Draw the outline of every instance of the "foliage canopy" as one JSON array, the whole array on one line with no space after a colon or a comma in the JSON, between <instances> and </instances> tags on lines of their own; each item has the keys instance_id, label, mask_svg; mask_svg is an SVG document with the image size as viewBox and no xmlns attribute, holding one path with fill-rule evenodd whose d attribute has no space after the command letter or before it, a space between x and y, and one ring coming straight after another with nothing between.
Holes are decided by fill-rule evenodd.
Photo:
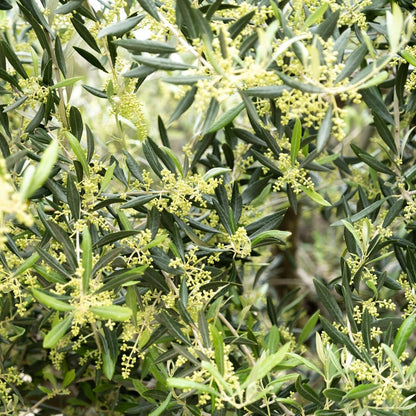
<instances>
[{"instance_id":1,"label":"foliage canopy","mask_svg":"<svg viewBox=\"0 0 416 416\"><path fill-rule=\"evenodd\" d=\"M415 307L416 271L415 237L416 191L415 124L416 108L416 44L412 1L358 0L257 1L241 0L116 0L112 1L64 0L0 0L0 389L0 414L189 415L414 415L416 403ZM326 245L309 257L316 267L308 265L307 251L295 251L301 237L297 227L314 227L314 242ZM293 263L279 274L275 265L285 257ZM273 276L284 284L273 288ZM288 217L294 217L295 226L287 226Z\"/></svg>"}]
</instances>

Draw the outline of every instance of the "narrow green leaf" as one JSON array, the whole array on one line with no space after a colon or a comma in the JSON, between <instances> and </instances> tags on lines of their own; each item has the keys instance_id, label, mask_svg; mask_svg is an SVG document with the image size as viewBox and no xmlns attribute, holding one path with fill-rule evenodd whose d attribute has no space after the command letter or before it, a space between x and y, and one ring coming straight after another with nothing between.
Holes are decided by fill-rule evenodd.
<instances>
[{"instance_id":1,"label":"narrow green leaf","mask_svg":"<svg viewBox=\"0 0 416 416\"><path fill-rule=\"evenodd\" d=\"M161 245L163 241L165 241L167 237L168 239L168 234L161 234L153 239L152 241L142 247L142 250L147 250Z\"/></svg>"},{"instance_id":2,"label":"narrow green leaf","mask_svg":"<svg viewBox=\"0 0 416 416\"><path fill-rule=\"evenodd\" d=\"M145 194L134 198L121 206L122 209L133 208L137 208L142 206L148 202L158 197L159 196L154 194L152 195Z\"/></svg>"},{"instance_id":3,"label":"narrow green leaf","mask_svg":"<svg viewBox=\"0 0 416 416\"><path fill-rule=\"evenodd\" d=\"M120 39L112 42L116 45L126 49L134 54L138 54L143 52L160 54L173 53L176 51L175 47L163 42L154 41L152 40L130 39Z\"/></svg>"},{"instance_id":4,"label":"narrow green leaf","mask_svg":"<svg viewBox=\"0 0 416 416\"><path fill-rule=\"evenodd\" d=\"M113 177L114 171L116 167L116 162L115 162L111 164L107 169L103 179L101 182L100 191L100 193L104 191L110 183Z\"/></svg>"},{"instance_id":5,"label":"narrow green leaf","mask_svg":"<svg viewBox=\"0 0 416 416\"><path fill-rule=\"evenodd\" d=\"M406 51L401 51L400 54L409 64L415 67L416 67L416 56L414 56L408 52Z\"/></svg>"},{"instance_id":6,"label":"narrow green leaf","mask_svg":"<svg viewBox=\"0 0 416 416\"><path fill-rule=\"evenodd\" d=\"M233 121L240 113L245 107L245 103L241 103L236 106L230 109L224 113L210 126L206 127L205 133L212 133L217 131L224 127Z\"/></svg>"},{"instance_id":7,"label":"narrow green leaf","mask_svg":"<svg viewBox=\"0 0 416 416\"><path fill-rule=\"evenodd\" d=\"M74 380L76 375L75 373L75 369L70 369L72 370L67 371L65 375L62 383L62 387L65 388L69 386Z\"/></svg>"},{"instance_id":8,"label":"narrow green leaf","mask_svg":"<svg viewBox=\"0 0 416 416\"><path fill-rule=\"evenodd\" d=\"M381 345L385 353L388 357L390 361L393 370L396 369L398 373L402 380L403 382L404 380L403 365L400 361L398 355L396 355L394 351L388 346L386 344L382 343Z\"/></svg>"},{"instance_id":9,"label":"narrow green leaf","mask_svg":"<svg viewBox=\"0 0 416 416\"><path fill-rule=\"evenodd\" d=\"M16 78L10 74L5 70L2 68L0 68L0 78L4 80L10 84L14 87L21 91L21 87L20 87L18 82ZM4 109L3 112L6 112Z\"/></svg>"},{"instance_id":10,"label":"narrow green leaf","mask_svg":"<svg viewBox=\"0 0 416 416\"><path fill-rule=\"evenodd\" d=\"M400 213L403 208L405 204L405 203L404 199L398 199L398 200L393 203L393 204L388 210L383 222L383 228L387 227L398 217L399 217Z\"/></svg>"},{"instance_id":11,"label":"narrow green leaf","mask_svg":"<svg viewBox=\"0 0 416 416\"><path fill-rule=\"evenodd\" d=\"M304 326L298 339L297 345L299 346L303 344L310 335L316 328L316 325L318 321L320 315L320 311L318 310L309 318L307 322Z\"/></svg>"},{"instance_id":12,"label":"narrow green leaf","mask_svg":"<svg viewBox=\"0 0 416 416\"><path fill-rule=\"evenodd\" d=\"M210 330L212 337L213 343L212 345L214 350L215 356L215 361L217 365L219 371L221 375L224 375L225 368L224 355L224 341L222 336L220 332L214 325L210 325Z\"/></svg>"},{"instance_id":13,"label":"narrow green leaf","mask_svg":"<svg viewBox=\"0 0 416 416\"><path fill-rule=\"evenodd\" d=\"M125 321L130 318L132 314L132 310L127 307L116 305L111 305L107 306L98 306L90 307L90 311L100 319L118 321Z\"/></svg>"},{"instance_id":14,"label":"narrow green leaf","mask_svg":"<svg viewBox=\"0 0 416 416\"><path fill-rule=\"evenodd\" d=\"M55 40L55 53L58 66L62 73L65 78L66 78L66 74L67 70L66 66L66 62L61 42L60 38L57 34Z\"/></svg>"},{"instance_id":15,"label":"narrow green leaf","mask_svg":"<svg viewBox=\"0 0 416 416\"><path fill-rule=\"evenodd\" d=\"M391 125L395 124L394 120L392 116L388 110L378 90L374 87L370 87L359 91L364 101L368 107L374 113Z\"/></svg>"},{"instance_id":16,"label":"narrow green leaf","mask_svg":"<svg viewBox=\"0 0 416 416\"><path fill-rule=\"evenodd\" d=\"M305 186L301 185L301 188L304 193L311 199L317 203L323 206L332 206L332 204L326 200L319 194L315 191Z\"/></svg>"},{"instance_id":17,"label":"narrow green leaf","mask_svg":"<svg viewBox=\"0 0 416 416\"><path fill-rule=\"evenodd\" d=\"M187 111L194 101L195 96L197 91L197 87L192 87L179 102L169 119L168 124L170 124L175 121L183 114Z\"/></svg>"},{"instance_id":18,"label":"narrow green leaf","mask_svg":"<svg viewBox=\"0 0 416 416\"><path fill-rule=\"evenodd\" d=\"M403 28L403 15L400 7L397 3L393 2L391 5L392 11L386 11L386 23L388 36L388 40L391 48L395 53L398 49Z\"/></svg>"},{"instance_id":19,"label":"narrow green leaf","mask_svg":"<svg viewBox=\"0 0 416 416\"><path fill-rule=\"evenodd\" d=\"M39 254L35 252L22 263L17 267L13 274L14 277L17 277L23 273L27 270L33 267L40 258Z\"/></svg>"},{"instance_id":20,"label":"narrow green leaf","mask_svg":"<svg viewBox=\"0 0 416 416\"><path fill-rule=\"evenodd\" d=\"M44 50L47 52L48 56L51 56L51 51L49 43L44 30L40 24L38 23L39 19L36 13L33 13L30 6L32 5L26 2L17 2L19 8L24 16L28 22L32 27L36 35L37 39ZM56 34L50 29L50 33L52 37ZM43 22L46 23L46 22L43 16ZM20 3L25 3L24 5Z\"/></svg>"},{"instance_id":21,"label":"narrow green leaf","mask_svg":"<svg viewBox=\"0 0 416 416\"><path fill-rule=\"evenodd\" d=\"M340 220L340 221L344 226L351 234L355 240L359 248L360 247L362 250L362 242L359 236L357 231L349 221L345 220Z\"/></svg>"},{"instance_id":22,"label":"narrow green leaf","mask_svg":"<svg viewBox=\"0 0 416 416\"><path fill-rule=\"evenodd\" d=\"M252 248L257 247L264 244L261 244L266 240L269 244L271 240L272 241L279 243L285 243L288 238L290 237L291 233L290 231L278 230L266 230L259 233L254 234L256 235L251 239L251 244Z\"/></svg>"},{"instance_id":23,"label":"narrow green leaf","mask_svg":"<svg viewBox=\"0 0 416 416\"><path fill-rule=\"evenodd\" d=\"M25 130L25 133L32 133L41 123L45 115L45 105L43 102L39 107L39 108L35 115L27 126Z\"/></svg>"},{"instance_id":24,"label":"narrow green leaf","mask_svg":"<svg viewBox=\"0 0 416 416\"><path fill-rule=\"evenodd\" d=\"M409 379L416 371L416 357L415 357L407 368L406 371L406 379Z\"/></svg>"},{"instance_id":25,"label":"narrow green leaf","mask_svg":"<svg viewBox=\"0 0 416 416\"><path fill-rule=\"evenodd\" d=\"M380 73L373 77L371 79L364 83L359 86L359 90L364 89L376 86L387 80L389 77L389 73L386 71L381 71Z\"/></svg>"},{"instance_id":26,"label":"narrow green leaf","mask_svg":"<svg viewBox=\"0 0 416 416\"><path fill-rule=\"evenodd\" d=\"M67 14L72 12L81 6L83 2L83 0L69 0L68 2L61 6L57 7L54 11L54 13L59 14Z\"/></svg>"},{"instance_id":27,"label":"narrow green leaf","mask_svg":"<svg viewBox=\"0 0 416 416\"><path fill-rule=\"evenodd\" d=\"M322 405L324 401L307 383L302 383L302 382L300 374L296 380L295 385L296 390L300 395L313 403L315 403L318 405L322 406Z\"/></svg>"},{"instance_id":28,"label":"narrow green leaf","mask_svg":"<svg viewBox=\"0 0 416 416\"><path fill-rule=\"evenodd\" d=\"M261 379L267 375L278 365L284 360L290 348L290 344L286 343L275 353L268 355L263 356L258 359L255 363L250 372L246 380L242 383L241 387L245 389L248 388Z\"/></svg>"},{"instance_id":29,"label":"narrow green leaf","mask_svg":"<svg viewBox=\"0 0 416 416\"><path fill-rule=\"evenodd\" d=\"M372 383L368 383L366 384L362 384L355 387L348 391L344 397L343 398L344 401L350 400L354 400L363 398L367 396L378 389L380 386Z\"/></svg>"},{"instance_id":30,"label":"narrow green leaf","mask_svg":"<svg viewBox=\"0 0 416 416\"><path fill-rule=\"evenodd\" d=\"M201 367L206 370L212 375L215 380L216 383L222 386L226 393L230 395L234 393L231 386L224 378L219 372L216 366L215 366L209 361L205 361L205 360L201 362Z\"/></svg>"},{"instance_id":31,"label":"narrow green leaf","mask_svg":"<svg viewBox=\"0 0 416 416\"><path fill-rule=\"evenodd\" d=\"M94 248L97 248L105 246L116 242L128 237L133 236L139 233L141 231L135 230L121 230L123 231L119 231L108 234L104 236L94 244Z\"/></svg>"},{"instance_id":32,"label":"narrow green leaf","mask_svg":"<svg viewBox=\"0 0 416 416\"><path fill-rule=\"evenodd\" d=\"M337 77L335 83L339 82L351 75L356 69L360 67L361 63L368 51L367 47L364 43L358 47L350 54L346 60L343 68Z\"/></svg>"},{"instance_id":33,"label":"narrow green leaf","mask_svg":"<svg viewBox=\"0 0 416 416\"><path fill-rule=\"evenodd\" d=\"M74 179L72 175L68 174L67 179L67 199L69 208L74 219L78 220L80 217L81 203L81 199L78 191L75 184Z\"/></svg>"},{"instance_id":34,"label":"narrow green leaf","mask_svg":"<svg viewBox=\"0 0 416 416\"><path fill-rule=\"evenodd\" d=\"M158 14L158 11L153 0L138 0L139 3L143 9L153 17L156 21L160 21L160 18Z\"/></svg>"},{"instance_id":35,"label":"narrow green leaf","mask_svg":"<svg viewBox=\"0 0 416 416\"><path fill-rule=\"evenodd\" d=\"M315 33L325 40L329 40L328 39L334 32L337 28L337 25L340 14L340 10L336 10L338 11L333 12L326 18L323 21L318 27Z\"/></svg>"},{"instance_id":36,"label":"narrow green leaf","mask_svg":"<svg viewBox=\"0 0 416 416\"><path fill-rule=\"evenodd\" d=\"M179 294L179 298L185 308L188 304L189 294L188 288L186 282L186 276L183 276L180 287Z\"/></svg>"},{"instance_id":37,"label":"narrow green leaf","mask_svg":"<svg viewBox=\"0 0 416 416\"><path fill-rule=\"evenodd\" d=\"M320 152L323 150L327 143L329 139L332 127L332 112L333 108L331 103L327 110L324 118L319 129L317 137L317 151Z\"/></svg>"},{"instance_id":38,"label":"narrow green leaf","mask_svg":"<svg viewBox=\"0 0 416 416\"><path fill-rule=\"evenodd\" d=\"M365 308L364 311L362 320L361 325L361 332L363 337L363 341L366 348L369 352L371 349L371 317L369 313L367 308Z\"/></svg>"},{"instance_id":39,"label":"narrow green leaf","mask_svg":"<svg viewBox=\"0 0 416 416\"><path fill-rule=\"evenodd\" d=\"M236 22L229 26L228 30L232 39L235 39L247 25L248 25L255 14L255 11L252 11L238 19Z\"/></svg>"},{"instance_id":40,"label":"narrow green leaf","mask_svg":"<svg viewBox=\"0 0 416 416\"><path fill-rule=\"evenodd\" d=\"M346 392L337 388L325 388L327 389L323 390L323 395L328 398L328 399L338 403L339 402L341 401L344 396L345 396Z\"/></svg>"},{"instance_id":41,"label":"narrow green leaf","mask_svg":"<svg viewBox=\"0 0 416 416\"><path fill-rule=\"evenodd\" d=\"M5 56L11 65L16 71L20 75L24 78L28 80L28 76L21 62L9 44L4 40L0 40L0 49L3 53L3 56Z\"/></svg>"},{"instance_id":42,"label":"narrow green leaf","mask_svg":"<svg viewBox=\"0 0 416 416\"><path fill-rule=\"evenodd\" d=\"M89 289L89 282L91 277L92 267L92 242L90 233L88 227L86 226L83 231L82 236L82 241L81 245L82 253L82 264L83 268L82 285L83 294L87 294Z\"/></svg>"},{"instance_id":43,"label":"narrow green leaf","mask_svg":"<svg viewBox=\"0 0 416 416\"><path fill-rule=\"evenodd\" d=\"M42 186L49 176L54 166L57 161L59 152L59 145L56 140L52 140L48 147L46 149L38 165L35 170L31 169L26 170L23 178L20 190L20 199L23 201L29 198L34 194L34 192Z\"/></svg>"},{"instance_id":44,"label":"narrow green leaf","mask_svg":"<svg viewBox=\"0 0 416 416\"><path fill-rule=\"evenodd\" d=\"M35 271L47 281L51 283L54 283L67 284L67 279L60 274L54 270L47 269L44 267L34 264L36 265L32 266Z\"/></svg>"},{"instance_id":45,"label":"narrow green leaf","mask_svg":"<svg viewBox=\"0 0 416 416\"><path fill-rule=\"evenodd\" d=\"M155 174L161 178L161 172L163 168L157 156L157 155L151 145L147 141L142 144L142 146L143 152L147 161L148 161L149 165Z\"/></svg>"},{"instance_id":46,"label":"narrow green leaf","mask_svg":"<svg viewBox=\"0 0 416 416\"><path fill-rule=\"evenodd\" d=\"M107 277L108 281L105 282L100 288L95 291L95 294L101 293L107 291L117 291L121 286L130 282L134 282L138 280L143 274L147 268L146 264L132 269L128 269L123 271L117 271L113 273Z\"/></svg>"},{"instance_id":47,"label":"narrow green leaf","mask_svg":"<svg viewBox=\"0 0 416 416\"><path fill-rule=\"evenodd\" d=\"M89 46L95 51L98 53L101 53L100 49L94 37L88 29L88 28L83 25L77 18L72 18L71 21L75 29L81 37L87 44Z\"/></svg>"},{"instance_id":48,"label":"narrow green leaf","mask_svg":"<svg viewBox=\"0 0 416 416\"><path fill-rule=\"evenodd\" d=\"M284 91L287 91L291 89L290 87L283 85L284 86L272 85L270 86L265 86L255 87L244 90L244 91L248 96L252 96L262 98L267 98L272 99L280 97Z\"/></svg>"},{"instance_id":49,"label":"narrow green leaf","mask_svg":"<svg viewBox=\"0 0 416 416\"><path fill-rule=\"evenodd\" d=\"M85 77L82 76L77 76L79 77L74 77L62 80L62 81L57 83L52 86L51 85L51 89L56 89L60 88L74 85L74 84Z\"/></svg>"},{"instance_id":50,"label":"narrow green leaf","mask_svg":"<svg viewBox=\"0 0 416 416\"><path fill-rule=\"evenodd\" d=\"M82 58L83 58L93 66L105 72L108 72L104 66L101 63L98 58L91 53L81 48L74 46L73 47Z\"/></svg>"},{"instance_id":51,"label":"narrow green leaf","mask_svg":"<svg viewBox=\"0 0 416 416\"><path fill-rule=\"evenodd\" d=\"M320 316L321 323L324 330L333 341L341 345L346 347L353 356L363 361L366 360L357 347L351 340L348 336L341 332L336 329L327 319L322 316Z\"/></svg>"},{"instance_id":52,"label":"narrow green leaf","mask_svg":"<svg viewBox=\"0 0 416 416\"><path fill-rule=\"evenodd\" d=\"M3 113L6 113L13 110L17 108L21 105L27 100L28 96L26 95L25 95L13 102L9 105L5 107L4 106Z\"/></svg>"},{"instance_id":53,"label":"narrow green leaf","mask_svg":"<svg viewBox=\"0 0 416 416\"><path fill-rule=\"evenodd\" d=\"M190 6L189 0L177 0L175 10L176 21L177 25L185 35L193 39L197 38L199 34L199 31L193 16L192 11L191 4Z\"/></svg>"},{"instance_id":54,"label":"narrow green leaf","mask_svg":"<svg viewBox=\"0 0 416 416\"><path fill-rule=\"evenodd\" d=\"M343 314L335 298L331 293L325 284L321 281L317 279L313 279L313 281L317 295L329 313L329 314L333 320L334 318L337 322L342 324L344 320L343 318Z\"/></svg>"},{"instance_id":55,"label":"narrow green leaf","mask_svg":"<svg viewBox=\"0 0 416 416\"><path fill-rule=\"evenodd\" d=\"M198 328L205 348L209 348L211 345L209 333L209 329L207 319L205 315L204 311L200 310L198 312Z\"/></svg>"},{"instance_id":56,"label":"narrow green leaf","mask_svg":"<svg viewBox=\"0 0 416 416\"><path fill-rule=\"evenodd\" d=\"M311 361L297 354L296 354L290 352L286 355L294 359L290 361L293 368L302 365L311 370L315 373L320 375L324 377L324 375L322 371Z\"/></svg>"},{"instance_id":57,"label":"narrow green leaf","mask_svg":"<svg viewBox=\"0 0 416 416\"><path fill-rule=\"evenodd\" d=\"M107 98L107 95L105 91L92 87L88 85L83 84L82 86L85 90L89 92L93 95L99 98Z\"/></svg>"},{"instance_id":58,"label":"narrow green leaf","mask_svg":"<svg viewBox=\"0 0 416 416\"><path fill-rule=\"evenodd\" d=\"M201 80L205 80L210 78L209 76L197 75L186 75L181 76L173 76L166 78L162 78L162 82L163 81L167 83L178 85L191 85L195 84L199 81Z\"/></svg>"},{"instance_id":59,"label":"narrow green leaf","mask_svg":"<svg viewBox=\"0 0 416 416\"><path fill-rule=\"evenodd\" d=\"M399 329L394 340L393 350L397 357L400 357L404 351L407 344L408 339L412 334L416 327L416 322L414 313L405 319Z\"/></svg>"},{"instance_id":60,"label":"narrow green leaf","mask_svg":"<svg viewBox=\"0 0 416 416\"><path fill-rule=\"evenodd\" d=\"M55 257L54 257L46 251L40 248L41 247L36 247L36 250L39 254L43 261L49 265L52 269L52 270L57 272L58 275L65 276L65 278L70 279L71 275L67 268L63 266L60 262L57 261ZM59 282L62 283L67 283L66 280Z\"/></svg>"},{"instance_id":61,"label":"narrow green leaf","mask_svg":"<svg viewBox=\"0 0 416 416\"><path fill-rule=\"evenodd\" d=\"M180 326L179 323L174 320L166 311L162 311L157 317L156 319L167 329L170 334L186 345L191 345L189 340L182 331Z\"/></svg>"},{"instance_id":62,"label":"narrow green leaf","mask_svg":"<svg viewBox=\"0 0 416 416\"><path fill-rule=\"evenodd\" d=\"M73 317L72 314L61 321L51 329L45 337L43 341L43 348L52 348L56 346L60 339L64 336L71 325Z\"/></svg>"},{"instance_id":63,"label":"narrow green leaf","mask_svg":"<svg viewBox=\"0 0 416 416\"><path fill-rule=\"evenodd\" d=\"M299 119L296 119L295 124L293 128L291 139L291 148L290 152L291 160L291 165L294 166L300 149L300 145L302 136L302 128L301 123Z\"/></svg>"},{"instance_id":64,"label":"narrow green leaf","mask_svg":"<svg viewBox=\"0 0 416 416\"><path fill-rule=\"evenodd\" d=\"M319 21L326 11L328 7L328 3L324 3L319 7L312 13L307 17L300 30L304 30L311 26Z\"/></svg>"},{"instance_id":65,"label":"narrow green leaf","mask_svg":"<svg viewBox=\"0 0 416 416\"><path fill-rule=\"evenodd\" d=\"M215 97L212 97L209 104L207 111L206 111L202 128L202 132L206 131L208 126L211 126L216 118L219 111L220 105L218 101ZM197 163L209 144L209 142L213 139L214 135L205 135L198 148L191 166Z\"/></svg>"},{"instance_id":66,"label":"narrow green leaf","mask_svg":"<svg viewBox=\"0 0 416 416\"><path fill-rule=\"evenodd\" d=\"M276 73L282 80L285 84L291 87L299 90L303 92L312 93L324 93L325 91L321 88L311 84L307 84L289 76L279 71L276 71Z\"/></svg>"},{"instance_id":67,"label":"narrow green leaf","mask_svg":"<svg viewBox=\"0 0 416 416\"><path fill-rule=\"evenodd\" d=\"M348 219L350 223L354 223L359 220L367 216L376 210L385 202L387 198L383 198L377 201L376 201L368 206L362 210L353 215ZM346 225L345 223L346 219L344 219L337 221L330 226L333 226Z\"/></svg>"},{"instance_id":68,"label":"narrow green leaf","mask_svg":"<svg viewBox=\"0 0 416 416\"><path fill-rule=\"evenodd\" d=\"M392 151L396 154L397 152L397 148L392 134L387 125L385 120L377 115L377 113L373 113L374 121L374 126L376 127L377 131L382 139Z\"/></svg>"},{"instance_id":69,"label":"narrow green leaf","mask_svg":"<svg viewBox=\"0 0 416 416\"><path fill-rule=\"evenodd\" d=\"M172 393L169 393L165 400L153 411L148 415L151 416L158 416L162 415L164 411L168 408L170 401L172 397Z\"/></svg>"},{"instance_id":70,"label":"narrow green leaf","mask_svg":"<svg viewBox=\"0 0 416 416\"><path fill-rule=\"evenodd\" d=\"M142 66L136 67L127 72L123 73L123 77L130 78L135 78L144 79L149 75L156 71L157 69L158 68L153 68L149 66L143 65Z\"/></svg>"},{"instance_id":71,"label":"narrow green leaf","mask_svg":"<svg viewBox=\"0 0 416 416\"><path fill-rule=\"evenodd\" d=\"M45 305L49 307L58 311L71 311L75 309L75 307L65 302L60 300L53 296L46 293L45 292L35 288L32 291L33 296L40 302Z\"/></svg>"},{"instance_id":72,"label":"narrow green leaf","mask_svg":"<svg viewBox=\"0 0 416 416\"><path fill-rule=\"evenodd\" d=\"M65 134L74 153L81 165L83 169L84 174L88 177L90 176L89 171L89 167L84 150L82 148L79 141L78 140L73 134L68 131L65 131Z\"/></svg>"},{"instance_id":73,"label":"narrow green leaf","mask_svg":"<svg viewBox=\"0 0 416 416\"><path fill-rule=\"evenodd\" d=\"M113 360L109 351L104 349L101 354L102 358L103 364L102 368L105 376L106 376L108 380L112 380L115 370L115 368L116 362Z\"/></svg>"},{"instance_id":74,"label":"narrow green leaf","mask_svg":"<svg viewBox=\"0 0 416 416\"><path fill-rule=\"evenodd\" d=\"M126 151L123 152L126 156L126 164L129 171L134 177L140 181L144 181L142 176L140 167L136 161L130 153Z\"/></svg>"},{"instance_id":75,"label":"narrow green leaf","mask_svg":"<svg viewBox=\"0 0 416 416\"><path fill-rule=\"evenodd\" d=\"M167 385L173 388L183 389L190 390L196 390L199 392L204 392L214 396L215 397L219 397L219 392L211 387L202 383L195 382L186 378L181 378L176 377L176 378L166 378Z\"/></svg>"},{"instance_id":76,"label":"narrow green leaf","mask_svg":"<svg viewBox=\"0 0 416 416\"><path fill-rule=\"evenodd\" d=\"M144 14L136 16L130 17L119 22L114 23L100 30L97 35L97 40L103 37L110 36L120 37L124 34L135 28L138 24L145 16Z\"/></svg>"},{"instance_id":77,"label":"narrow green leaf","mask_svg":"<svg viewBox=\"0 0 416 416\"><path fill-rule=\"evenodd\" d=\"M136 61L144 65L155 69L172 71L175 70L186 70L194 67L191 65L185 63L177 62L168 58L152 57L138 55L134 55L133 58Z\"/></svg>"},{"instance_id":78,"label":"narrow green leaf","mask_svg":"<svg viewBox=\"0 0 416 416\"><path fill-rule=\"evenodd\" d=\"M219 168L212 168L206 172L203 176L203 180L206 182L210 179L217 176L224 174L231 171L231 169L229 168L223 168L217 167Z\"/></svg>"}]
</instances>

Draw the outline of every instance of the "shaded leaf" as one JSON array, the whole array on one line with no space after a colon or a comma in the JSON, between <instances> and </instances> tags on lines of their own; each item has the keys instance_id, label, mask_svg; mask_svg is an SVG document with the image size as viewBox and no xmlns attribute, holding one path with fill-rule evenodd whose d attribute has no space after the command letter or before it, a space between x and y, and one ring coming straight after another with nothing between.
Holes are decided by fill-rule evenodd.
<instances>
[{"instance_id":1,"label":"shaded leaf","mask_svg":"<svg viewBox=\"0 0 416 416\"><path fill-rule=\"evenodd\" d=\"M155 20L160 21L160 18L158 14L158 11L153 0L138 0L139 3L145 11L151 15Z\"/></svg>"},{"instance_id":2,"label":"shaded leaf","mask_svg":"<svg viewBox=\"0 0 416 416\"><path fill-rule=\"evenodd\" d=\"M89 46L95 51L99 53L101 53L100 49L94 37L84 24L76 18L72 18L71 21L76 31L87 44Z\"/></svg>"},{"instance_id":3,"label":"shaded leaf","mask_svg":"<svg viewBox=\"0 0 416 416\"><path fill-rule=\"evenodd\" d=\"M162 311L156 318L158 321L160 323L167 329L170 334L182 342L186 345L191 345L190 341L189 340L182 331L181 328L180 324L169 315L166 311Z\"/></svg>"},{"instance_id":4,"label":"shaded leaf","mask_svg":"<svg viewBox=\"0 0 416 416\"><path fill-rule=\"evenodd\" d=\"M96 242L92 247L96 248L102 247L109 244L112 244L125 238L127 238L135 235L139 233L141 231L135 230L122 230L124 231L119 231L108 234L104 236Z\"/></svg>"},{"instance_id":5,"label":"shaded leaf","mask_svg":"<svg viewBox=\"0 0 416 416\"><path fill-rule=\"evenodd\" d=\"M368 51L366 44L362 44L351 53L346 60L343 68L339 74L334 82L337 83L341 81L352 74L357 68L359 68L362 61L366 55Z\"/></svg>"},{"instance_id":6,"label":"shaded leaf","mask_svg":"<svg viewBox=\"0 0 416 416\"><path fill-rule=\"evenodd\" d=\"M9 62L19 75L21 75L23 78L28 79L28 76L21 62L9 44L4 40L0 40L0 49Z\"/></svg>"},{"instance_id":7,"label":"shaded leaf","mask_svg":"<svg viewBox=\"0 0 416 416\"><path fill-rule=\"evenodd\" d=\"M343 324L344 319L343 318L343 314L335 298L331 293L325 284L321 281L315 278L313 281L315 288L317 294L320 300L330 314L331 318L335 320L339 323Z\"/></svg>"},{"instance_id":8,"label":"shaded leaf","mask_svg":"<svg viewBox=\"0 0 416 416\"><path fill-rule=\"evenodd\" d=\"M84 49L74 46L73 47L81 56L93 66L105 72L108 72L104 66L101 63L93 54L89 52Z\"/></svg>"}]
</instances>

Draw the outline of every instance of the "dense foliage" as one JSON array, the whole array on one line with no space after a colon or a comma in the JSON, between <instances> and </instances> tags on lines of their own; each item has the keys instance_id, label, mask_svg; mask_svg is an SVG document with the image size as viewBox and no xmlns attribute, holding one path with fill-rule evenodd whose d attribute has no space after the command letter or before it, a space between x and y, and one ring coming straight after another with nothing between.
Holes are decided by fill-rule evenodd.
<instances>
[{"instance_id":1,"label":"dense foliage","mask_svg":"<svg viewBox=\"0 0 416 416\"><path fill-rule=\"evenodd\" d=\"M414 415L416 403L416 255L415 251L416 177L416 43L412 0L281 0L96 0L0 0L0 415L8 415L278 415Z\"/></svg>"}]
</instances>

